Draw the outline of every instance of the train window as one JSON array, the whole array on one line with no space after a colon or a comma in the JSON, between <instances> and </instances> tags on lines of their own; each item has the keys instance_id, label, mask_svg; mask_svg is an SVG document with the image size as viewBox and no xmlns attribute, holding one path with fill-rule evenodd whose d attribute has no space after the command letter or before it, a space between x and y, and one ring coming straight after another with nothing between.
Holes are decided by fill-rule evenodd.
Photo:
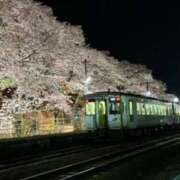
<instances>
[{"instance_id":1,"label":"train window","mask_svg":"<svg viewBox=\"0 0 180 180\"><path fill-rule=\"evenodd\" d=\"M159 113L158 113L161 117L161 105L158 105L158 109Z\"/></svg>"},{"instance_id":2,"label":"train window","mask_svg":"<svg viewBox=\"0 0 180 180\"><path fill-rule=\"evenodd\" d=\"M177 106L175 109L176 115L178 115L177 110Z\"/></svg>"},{"instance_id":3,"label":"train window","mask_svg":"<svg viewBox=\"0 0 180 180\"><path fill-rule=\"evenodd\" d=\"M164 106L162 105L161 107L163 117L165 115L164 110Z\"/></svg>"},{"instance_id":4,"label":"train window","mask_svg":"<svg viewBox=\"0 0 180 180\"><path fill-rule=\"evenodd\" d=\"M157 116L158 115L160 115L159 110L159 105L156 105Z\"/></svg>"},{"instance_id":5,"label":"train window","mask_svg":"<svg viewBox=\"0 0 180 180\"><path fill-rule=\"evenodd\" d=\"M178 106L178 117L180 114L180 106Z\"/></svg>"},{"instance_id":6,"label":"train window","mask_svg":"<svg viewBox=\"0 0 180 180\"><path fill-rule=\"evenodd\" d=\"M136 104L137 108L137 114L140 115L141 115L141 112L140 103L138 103Z\"/></svg>"},{"instance_id":7,"label":"train window","mask_svg":"<svg viewBox=\"0 0 180 180\"><path fill-rule=\"evenodd\" d=\"M155 104L152 105L153 111L153 115L156 115L156 109Z\"/></svg>"},{"instance_id":8,"label":"train window","mask_svg":"<svg viewBox=\"0 0 180 180\"><path fill-rule=\"evenodd\" d=\"M95 115L95 101L89 101L87 102L86 103L86 115Z\"/></svg>"},{"instance_id":9,"label":"train window","mask_svg":"<svg viewBox=\"0 0 180 180\"><path fill-rule=\"evenodd\" d=\"M162 115L161 106L162 105L158 105L159 113L160 117Z\"/></svg>"},{"instance_id":10,"label":"train window","mask_svg":"<svg viewBox=\"0 0 180 180\"><path fill-rule=\"evenodd\" d=\"M158 108L156 103L154 106L155 110L155 114L158 115Z\"/></svg>"},{"instance_id":11,"label":"train window","mask_svg":"<svg viewBox=\"0 0 180 180\"><path fill-rule=\"evenodd\" d=\"M105 101L100 101L98 106L99 110L99 114L104 115L106 114L106 108Z\"/></svg>"},{"instance_id":12,"label":"train window","mask_svg":"<svg viewBox=\"0 0 180 180\"><path fill-rule=\"evenodd\" d=\"M159 104L158 106L157 104L157 115L161 115L160 108Z\"/></svg>"},{"instance_id":13,"label":"train window","mask_svg":"<svg viewBox=\"0 0 180 180\"><path fill-rule=\"evenodd\" d=\"M120 112L120 102L110 102L110 114L119 114Z\"/></svg>"},{"instance_id":14,"label":"train window","mask_svg":"<svg viewBox=\"0 0 180 180\"><path fill-rule=\"evenodd\" d=\"M164 106L164 115L167 116L166 106Z\"/></svg>"},{"instance_id":15,"label":"train window","mask_svg":"<svg viewBox=\"0 0 180 180\"><path fill-rule=\"evenodd\" d=\"M180 106L177 106L176 109L176 115L179 116L180 116Z\"/></svg>"},{"instance_id":16,"label":"train window","mask_svg":"<svg viewBox=\"0 0 180 180\"><path fill-rule=\"evenodd\" d=\"M145 115L146 114L145 105L144 103L141 103L142 113L142 115Z\"/></svg>"},{"instance_id":17,"label":"train window","mask_svg":"<svg viewBox=\"0 0 180 180\"><path fill-rule=\"evenodd\" d=\"M145 115L146 114L145 105L144 103L139 103L135 104L137 105L137 114L140 115Z\"/></svg>"},{"instance_id":18,"label":"train window","mask_svg":"<svg viewBox=\"0 0 180 180\"><path fill-rule=\"evenodd\" d=\"M151 105L149 104L147 104L146 113L147 115L151 115Z\"/></svg>"},{"instance_id":19,"label":"train window","mask_svg":"<svg viewBox=\"0 0 180 180\"><path fill-rule=\"evenodd\" d=\"M178 114L178 110L176 106L175 111L177 116Z\"/></svg>"},{"instance_id":20,"label":"train window","mask_svg":"<svg viewBox=\"0 0 180 180\"><path fill-rule=\"evenodd\" d=\"M151 115L154 115L155 113L154 108L152 103L151 105Z\"/></svg>"},{"instance_id":21,"label":"train window","mask_svg":"<svg viewBox=\"0 0 180 180\"><path fill-rule=\"evenodd\" d=\"M162 116L163 114L162 107L163 106L159 105L159 111L161 112L158 114Z\"/></svg>"},{"instance_id":22,"label":"train window","mask_svg":"<svg viewBox=\"0 0 180 180\"><path fill-rule=\"evenodd\" d=\"M162 104L161 107L162 114L164 117L164 108Z\"/></svg>"},{"instance_id":23,"label":"train window","mask_svg":"<svg viewBox=\"0 0 180 180\"><path fill-rule=\"evenodd\" d=\"M129 101L129 115L133 115L133 106L132 101Z\"/></svg>"},{"instance_id":24,"label":"train window","mask_svg":"<svg viewBox=\"0 0 180 180\"><path fill-rule=\"evenodd\" d=\"M153 115L153 111L152 106L153 105L149 104L150 110L150 115Z\"/></svg>"},{"instance_id":25,"label":"train window","mask_svg":"<svg viewBox=\"0 0 180 180\"><path fill-rule=\"evenodd\" d=\"M166 116L166 108L163 104L163 115Z\"/></svg>"},{"instance_id":26,"label":"train window","mask_svg":"<svg viewBox=\"0 0 180 180\"><path fill-rule=\"evenodd\" d=\"M177 106L177 115L179 115L179 108Z\"/></svg>"},{"instance_id":27,"label":"train window","mask_svg":"<svg viewBox=\"0 0 180 180\"><path fill-rule=\"evenodd\" d=\"M162 115L162 107L163 106L159 105L159 115Z\"/></svg>"},{"instance_id":28,"label":"train window","mask_svg":"<svg viewBox=\"0 0 180 180\"><path fill-rule=\"evenodd\" d=\"M165 115L164 110L164 106L163 105L161 106L162 110L162 115L164 116Z\"/></svg>"},{"instance_id":29,"label":"train window","mask_svg":"<svg viewBox=\"0 0 180 180\"><path fill-rule=\"evenodd\" d=\"M172 111L171 107L168 107L169 114L171 117Z\"/></svg>"},{"instance_id":30,"label":"train window","mask_svg":"<svg viewBox=\"0 0 180 180\"><path fill-rule=\"evenodd\" d=\"M170 115L169 112L167 105L166 107L166 115L169 116Z\"/></svg>"},{"instance_id":31,"label":"train window","mask_svg":"<svg viewBox=\"0 0 180 180\"><path fill-rule=\"evenodd\" d=\"M145 105L147 115L150 115L150 105L148 104Z\"/></svg>"},{"instance_id":32,"label":"train window","mask_svg":"<svg viewBox=\"0 0 180 180\"><path fill-rule=\"evenodd\" d=\"M165 113L165 109L163 104L162 108L163 116L167 115Z\"/></svg>"},{"instance_id":33,"label":"train window","mask_svg":"<svg viewBox=\"0 0 180 180\"><path fill-rule=\"evenodd\" d=\"M156 104L153 104L154 112L155 115L157 115L157 111Z\"/></svg>"},{"instance_id":34,"label":"train window","mask_svg":"<svg viewBox=\"0 0 180 180\"><path fill-rule=\"evenodd\" d=\"M157 114L156 105L154 104L153 103L154 113L156 116Z\"/></svg>"},{"instance_id":35,"label":"train window","mask_svg":"<svg viewBox=\"0 0 180 180\"><path fill-rule=\"evenodd\" d=\"M165 116L164 107L163 105L161 106L162 110L162 115Z\"/></svg>"}]
</instances>

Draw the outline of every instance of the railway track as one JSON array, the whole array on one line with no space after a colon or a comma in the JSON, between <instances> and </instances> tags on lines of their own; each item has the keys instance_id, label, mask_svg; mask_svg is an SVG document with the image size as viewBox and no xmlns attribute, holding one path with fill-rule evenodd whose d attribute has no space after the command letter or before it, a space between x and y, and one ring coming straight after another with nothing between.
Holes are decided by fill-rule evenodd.
<instances>
[{"instance_id":1,"label":"railway track","mask_svg":"<svg viewBox=\"0 0 180 180\"><path fill-rule=\"evenodd\" d=\"M19 173L23 169L29 168L33 167L32 168L36 169L36 167L46 164L50 163L48 162L58 161L65 158L67 159L72 156L74 156L74 157L79 154L88 152L92 151L96 151L98 148L98 151L104 151L102 150L108 151L112 150L121 146L123 145L102 145L104 146L98 145L92 147L88 146L83 145L85 146L80 146L71 148L63 149L62 153L61 151L54 154L50 154L39 158L34 158L26 160L19 161L15 163L5 164L6 165L1 165L0 170L0 179L19 179L18 177L16 178L12 175L11 174L13 171L17 173L18 171ZM10 174L10 178L9 176Z\"/></svg>"},{"instance_id":2,"label":"railway track","mask_svg":"<svg viewBox=\"0 0 180 180\"><path fill-rule=\"evenodd\" d=\"M4 169L7 170L14 167L19 168L21 166L32 163L37 162L41 162L41 161L50 159L64 156L69 155L75 153L81 152L82 150L86 151L87 149L87 147L82 145L78 146L77 146L66 148L60 149L62 150L51 151L40 155L40 157L39 158L39 154L32 156L28 156L22 157L12 161L7 161L1 162L0 167L0 171L1 173Z\"/></svg>"},{"instance_id":3,"label":"railway track","mask_svg":"<svg viewBox=\"0 0 180 180\"><path fill-rule=\"evenodd\" d=\"M151 151L168 145L172 145L180 141L180 134L172 136L159 139L155 140L153 140L149 142L137 145L132 146L134 147L126 148L128 147L121 148L117 146L113 148L108 152L104 152L102 147L102 151L103 155L97 155L93 157L70 164L57 168L46 171L39 173L21 179L24 180L33 180L44 179L42 180L50 179L57 180L61 179L65 180L70 179L79 179L90 174L107 167L113 165L122 161L126 161L127 160L146 153L149 151Z\"/></svg>"},{"instance_id":4,"label":"railway track","mask_svg":"<svg viewBox=\"0 0 180 180\"><path fill-rule=\"evenodd\" d=\"M24 156L16 159L11 160L1 161L0 166L0 172L4 171L2 170L7 170L10 168L18 168L22 166L22 165L26 165L37 162L38 163L40 163L42 161L55 158L61 157L65 157L65 156L81 152L85 152L92 149L96 148L101 147L101 144L97 144L99 145L94 145L90 147L90 145L81 145L64 148L63 149L46 152L40 154ZM106 146L102 144L104 148L109 147L115 147L112 145L106 145Z\"/></svg>"}]
</instances>

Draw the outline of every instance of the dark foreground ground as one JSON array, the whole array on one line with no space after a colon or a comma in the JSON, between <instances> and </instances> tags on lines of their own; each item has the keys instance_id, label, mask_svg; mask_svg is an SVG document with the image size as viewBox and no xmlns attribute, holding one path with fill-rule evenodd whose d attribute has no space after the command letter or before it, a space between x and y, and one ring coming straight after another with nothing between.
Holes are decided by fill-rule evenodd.
<instances>
[{"instance_id":1,"label":"dark foreground ground","mask_svg":"<svg viewBox=\"0 0 180 180\"><path fill-rule=\"evenodd\" d=\"M177 144L170 147L165 147L161 149L156 150L145 155L137 157L126 162L120 164L115 167L112 167L106 170L88 178L88 179L99 180L114 180L118 179L125 180L180 180L180 143Z\"/></svg>"}]
</instances>

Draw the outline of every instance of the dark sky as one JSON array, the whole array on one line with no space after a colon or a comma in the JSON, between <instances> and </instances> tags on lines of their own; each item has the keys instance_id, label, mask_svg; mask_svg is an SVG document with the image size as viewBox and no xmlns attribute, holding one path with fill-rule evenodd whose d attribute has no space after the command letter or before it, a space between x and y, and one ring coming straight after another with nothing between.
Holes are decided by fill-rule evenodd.
<instances>
[{"instance_id":1,"label":"dark sky","mask_svg":"<svg viewBox=\"0 0 180 180\"><path fill-rule=\"evenodd\" d=\"M171 1L165 2L167 1L150 0L152 1L138 0L134 1L126 0L120 1L122 0L39 0L46 4L50 5L53 9L56 16L62 21L67 21L73 24L82 25L87 41L92 47L102 50L109 50L112 55L120 59L126 59L133 63L139 63L144 64L153 70L153 75L157 78L168 84L168 91L180 95L180 5L171 3Z\"/></svg>"}]
</instances>

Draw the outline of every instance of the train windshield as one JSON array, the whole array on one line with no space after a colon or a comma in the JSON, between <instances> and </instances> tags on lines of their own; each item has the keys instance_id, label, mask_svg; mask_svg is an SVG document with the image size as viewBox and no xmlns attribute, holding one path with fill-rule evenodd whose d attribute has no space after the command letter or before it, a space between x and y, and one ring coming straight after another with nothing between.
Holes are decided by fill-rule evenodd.
<instances>
[{"instance_id":1,"label":"train windshield","mask_svg":"<svg viewBox=\"0 0 180 180\"><path fill-rule=\"evenodd\" d=\"M119 97L110 98L110 102L109 111L110 114L119 114L120 112L120 97L118 96Z\"/></svg>"},{"instance_id":2,"label":"train windshield","mask_svg":"<svg viewBox=\"0 0 180 180\"><path fill-rule=\"evenodd\" d=\"M95 103L96 105L95 101L87 101L86 104L86 115L95 115L95 110L96 112L95 107Z\"/></svg>"},{"instance_id":3,"label":"train windshield","mask_svg":"<svg viewBox=\"0 0 180 180\"><path fill-rule=\"evenodd\" d=\"M119 114L120 112L120 103L118 102L110 102L110 114Z\"/></svg>"}]
</instances>

